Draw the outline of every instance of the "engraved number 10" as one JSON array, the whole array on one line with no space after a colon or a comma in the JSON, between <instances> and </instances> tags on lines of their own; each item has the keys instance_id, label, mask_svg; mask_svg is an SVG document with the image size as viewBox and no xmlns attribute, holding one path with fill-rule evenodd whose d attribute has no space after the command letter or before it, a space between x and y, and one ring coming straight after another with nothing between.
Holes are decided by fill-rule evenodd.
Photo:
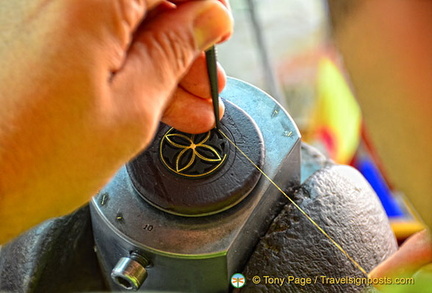
<instances>
[{"instance_id":1,"label":"engraved number 10","mask_svg":"<svg viewBox=\"0 0 432 293\"><path fill-rule=\"evenodd\" d=\"M151 232L149 231L152 231L154 228L154 226L149 224L145 224L143 227L143 230Z\"/></svg>"}]
</instances>

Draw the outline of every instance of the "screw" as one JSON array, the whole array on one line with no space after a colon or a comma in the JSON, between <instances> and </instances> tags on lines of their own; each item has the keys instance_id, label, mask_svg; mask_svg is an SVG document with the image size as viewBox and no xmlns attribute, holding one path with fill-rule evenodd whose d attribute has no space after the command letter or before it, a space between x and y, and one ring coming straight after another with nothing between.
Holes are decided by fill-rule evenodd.
<instances>
[{"instance_id":1,"label":"screw","mask_svg":"<svg viewBox=\"0 0 432 293\"><path fill-rule=\"evenodd\" d=\"M147 278L148 274L145 268L150 265L150 262L144 257L133 251L129 257L122 257L118 262L114 268L111 273L111 277L114 282L118 285L127 290L131 290L135 291L139 289Z\"/></svg>"}]
</instances>

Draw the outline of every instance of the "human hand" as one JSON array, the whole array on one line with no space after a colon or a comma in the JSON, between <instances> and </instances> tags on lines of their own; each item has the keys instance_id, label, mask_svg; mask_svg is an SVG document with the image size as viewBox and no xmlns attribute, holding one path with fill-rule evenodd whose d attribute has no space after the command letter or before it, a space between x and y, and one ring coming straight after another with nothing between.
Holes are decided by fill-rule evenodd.
<instances>
[{"instance_id":1,"label":"human hand","mask_svg":"<svg viewBox=\"0 0 432 293\"><path fill-rule=\"evenodd\" d=\"M371 271L369 275L370 279L379 278L384 279L389 277L392 281L398 278L411 278L424 269L430 270L430 267L432 263L432 240L430 234L427 230L424 230L415 234L405 241L398 251ZM377 287L386 290L385 286L377 286ZM398 287L395 288L401 287L401 284L392 284ZM390 292L395 292L393 287ZM422 284L418 284L416 285L423 286ZM406 284L409 285L415 285L413 284Z\"/></svg>"},{"instance_id":2,"label":"human hand","mask_svg":"<svg viewBox=\"0 0 432 293\"><path fill-rule=\"evenodd\" d=\"M178 1L148 0L135 1L131 0L51 1L7 1L0 9L0 110L0 244L43 220L70 212L83 204L106 183L119 167L149 144L160 120L186 132L205 132L215 124L202 51L230 36L232 29L232 19L227 8L227 0ZM219 68L219 82L222 88L225 82L224 72Z\"/></svg>"}]
</instances>

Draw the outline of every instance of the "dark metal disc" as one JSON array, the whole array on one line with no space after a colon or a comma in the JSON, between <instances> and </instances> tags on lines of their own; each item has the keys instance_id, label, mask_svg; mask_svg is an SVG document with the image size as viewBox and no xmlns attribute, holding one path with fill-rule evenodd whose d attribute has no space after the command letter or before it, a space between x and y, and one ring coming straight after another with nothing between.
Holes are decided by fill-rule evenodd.
<instances>
[{"instance_id":1,"label":"dark metal disc","mask_svg":"<svg viewBox=\"0 0 432 293\"><path fill-rule=\"evenodd\" d=\"M159 157L165 167L178 176L189 178L200 178L209 176L223 166L229 153L230 143L219 130L213 129L206 133L198 134L189 134L181 132L171 127L165 134L161 140L159 148Z\"/></svg>"},{"instance_id":2,"label":"dark metal disc","mask_svg":"<svg viewBox=\"0 0 432 293\"><path fill-rule=\"evenodd\" d=\"M243 110L225 100L226 111L221 123L220 131L215 129L207 133L194 135L181 132L161 123L152 145L145 151L127 165L128 172L135 188L144 199L154 206L166 212L173 214L192 217L214 214L234 206L247 196L257 183L261 174L225 137L221 132L228 136L257 166L262 167L264 158L264 146L260 131L252 119Z\"/></svg>"}]
</instances>

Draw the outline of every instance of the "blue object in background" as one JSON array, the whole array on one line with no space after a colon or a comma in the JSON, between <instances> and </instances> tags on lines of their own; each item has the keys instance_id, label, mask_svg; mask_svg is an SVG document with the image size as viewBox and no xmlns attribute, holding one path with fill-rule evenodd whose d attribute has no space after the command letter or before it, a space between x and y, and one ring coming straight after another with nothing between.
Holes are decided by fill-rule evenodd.
<instances>
[{"instance_id":1,"label":"blue object in background","mask_svg":"<svg viewBox=\"0 0 432 293\"><path fill-rule=\"evenodd\" d=\"M373 162L366 156L361 156L356 159L355 166L363 175L365 177L379 197L384 208L389 218L399 218L405 216L403 210L393 196L391 191L384 179L379 170Z\"/></svg>"}]
</instances>

